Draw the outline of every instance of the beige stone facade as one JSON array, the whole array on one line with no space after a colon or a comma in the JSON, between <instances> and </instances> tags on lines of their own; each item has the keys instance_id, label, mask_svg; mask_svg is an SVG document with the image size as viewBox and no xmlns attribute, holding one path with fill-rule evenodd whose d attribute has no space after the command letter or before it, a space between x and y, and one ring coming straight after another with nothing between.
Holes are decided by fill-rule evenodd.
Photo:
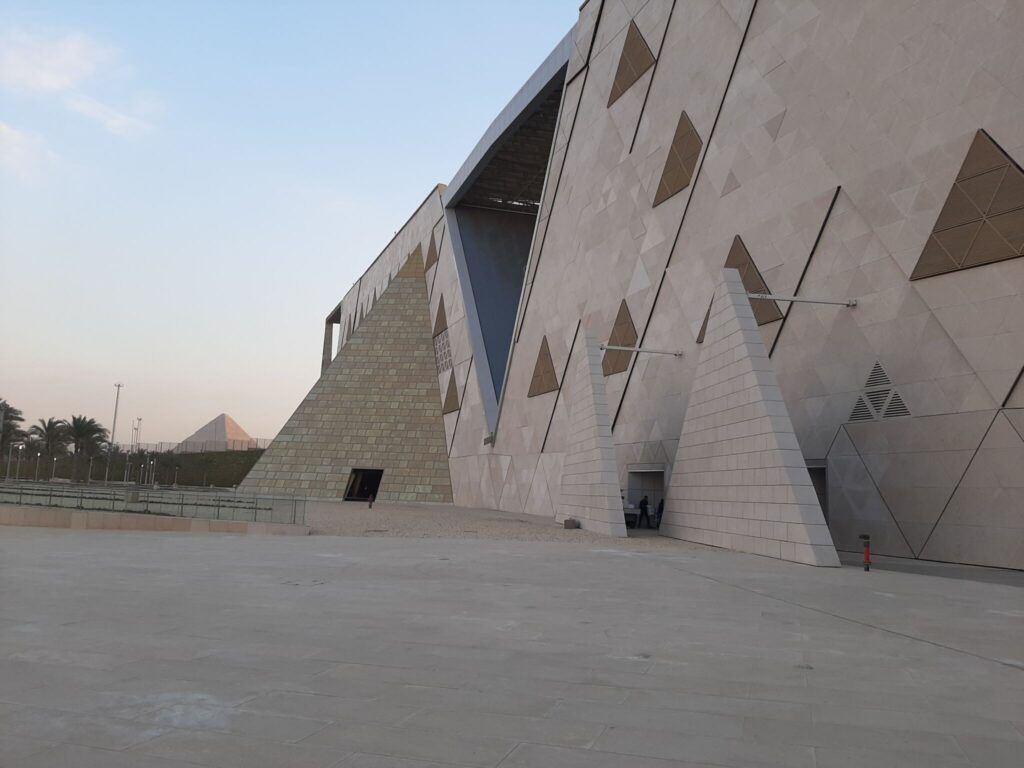
<instances>
[{"instance_id":1,"label":"beige stone facade","mask_svg":"<svg viewBox=\"0 0 1024 768\"><path fill-rule=\"evenodd\" d=\"M446 330L434 339L438 406L456 504L564 517L564 471L574 438L574 396L587 334L614 346L683 352L681 356L619 350L605 357L603 381L620 492L626 497L656 474L666 492L680 471L678 451L704 341L701 331L724 265L739 267L748 292L855 302L852 306L754 299L755 319L803 458L838 549L856 550L860 533L872 534L881 553L1024 568L1024 522L1017 478L1024 475L1019 408L1024 405L1024 177L1018 164L1024 159L1024 5L1012 2L851 2L847 0L587 0L575 28L501 113L448 187L435 190L329 318L343 341L404 258L415 251L426 264L427 325L432 328L443 300ZM533 216L526 238L518 225Z\"/></svg>"}]
</instances>

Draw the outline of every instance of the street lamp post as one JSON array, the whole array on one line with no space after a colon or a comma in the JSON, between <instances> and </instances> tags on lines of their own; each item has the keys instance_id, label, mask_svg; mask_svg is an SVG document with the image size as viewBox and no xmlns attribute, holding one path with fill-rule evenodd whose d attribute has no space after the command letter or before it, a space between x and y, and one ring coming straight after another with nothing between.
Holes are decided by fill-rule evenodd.
<instances>
[{"instance_id":1,"label":"street lamp post","mask_svg":"<svg viewBox=\"0 0 1024 768\"><path fill-rule=\"evenodd\" d=\"M57 457L53 457L52 463L51 474L51 479L50 477L51 482L52 482L55 476L55 472L57 463Z\"/></svg>"},{"instance_id":2,"label":"street lamp post","mask_svg":"<svg viewBox=\"0 0 1024 768\"><path fill-rule=\"evenodd\" d=\"M112 425L108 445L107 458L104 479L104 483L107 483L109 479L109 470L111 457L113 452L116 430L120 390L124 385L121 383L115 383L116 390L115 403Z\"/></svg>"},{"instance_id":3,"label":"street lamp post","mask_svg":"<svg viewBox=\"0 0 1024 768\"><path fill-rule=\"evenodd\" d=\"M18 445L19 455L16 466L16 480L20 480L20 466L22 459L24 451L24 444Z\"/></svg>"},{"instance_id":4,"label":"street lamp post","mask_svg":"<svg viewBox=\"0 0 1024 768\"><path fill-rule=\"evenodd\" d=\"M9 449L9 453L6 471L5 476L5 480L9 481L10 477L10 472L13 455L14 447L13 441Z\"/></svg>"},{"instance_id":5,"label":"street lamp post","mask_svg":"<svg viewBox=\"0 0 1024 768\"><path fill-rule=\"evenodd\" d=\"M41 452L37 452L37 458L35 470L35 476L34 478L35 482L38 482L39 476L39 469L41 456Z\"/></svg>"}]
</instances>

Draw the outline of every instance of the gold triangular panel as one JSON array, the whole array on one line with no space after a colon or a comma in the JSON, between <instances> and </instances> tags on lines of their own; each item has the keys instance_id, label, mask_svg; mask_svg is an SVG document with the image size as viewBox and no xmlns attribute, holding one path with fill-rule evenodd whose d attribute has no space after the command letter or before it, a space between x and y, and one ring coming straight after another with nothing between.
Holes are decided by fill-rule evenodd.
<instances>
[{"instance_id":1,"label":"gold triangular panel","mask_svg":"<svg viewBox=\"0 0 1024 768\"><path fill-rule=\"evenodd\" d=\"M442 408L442 414L445 415L459 410L460 406L458 394L453 371L450 375L446 393Z\"/></svg>"},{"instance_id":2,"label":"gold triangular panel","mask_svg":"<svg viewBox=\"0 0 1024 768\"><path fill-rule=\"evenodd\" d=\"M622 299L608 342L608 346L634 347L638 340L638 335L626 302ZM602 369L605 376L616 374L627 370L633 354L631 351L609 349L605 351L602 363Z\"/></svg>"},{"instance_id":3,"label":"gold triangular panel","mask_svg":"<svg viewBox=\"0 0 1024 768\"><path fill-rule=\"evenodd\" d=\"M533 397L557 390L559 387L546 336L542 339L528 393L528 397Z\"/></svg>"},{"instance_id":4,"label":"gold triangular panel","mask_svg":"<svg viewBox=\"0 0 1024 768\"><path fill-rule=\"evenodd\" d=\"M685 111L683 111L678 122L654 200L653 205L658 205L689 186L695 172L697 162L702 146L702 141Z\"/></svg>"},{"instance_id":5,"label":"gold triangular panel","mask_svg":"<svg viewBox=\"0 0 1024 768\"><path fill-rule=\"evenodd\" d=\"M630 21L621 55L619 60L607 106L611 107L655 62L655 58L639 29L634 22Z\"/></svg>"},{"instance_id":6,"label":"gold triangular panel","mask_svg":"<svg viewBox=\"0 0 1024 768\"><path fill-rule=\"evenodd\" d=\"M1015 258L1021 255L1024 248L1024 173L1002 149L983 131L978 130L929 238L911 274L910 280L926 278Z\"/></svg>"},{"instance_id":7,"label":"gold triangular panel","mask_svg":"<svg viewBox=\"0 0 1024 768\"><path fill-rule=\"evenodd\" d=\"M445 306L443 295L440 298L432 334L435 337L448 329Z\"/></svg>"}]
</instances>

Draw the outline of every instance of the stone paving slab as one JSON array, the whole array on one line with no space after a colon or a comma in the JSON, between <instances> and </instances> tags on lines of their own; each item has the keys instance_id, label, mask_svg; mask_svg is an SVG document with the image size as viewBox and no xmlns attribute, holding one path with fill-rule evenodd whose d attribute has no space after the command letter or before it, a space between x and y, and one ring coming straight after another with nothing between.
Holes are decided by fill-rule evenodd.
<instances>
[{"instance_id":1,"label":"stone paving slab","mask_svg":"<svg viewBox=\"0 0 1024 768\"><path fill-rule=\"evenodd\" d=\"M884 560L868 575L854 565L824 571L764 558L664 542L417 537L181 537L160 533L4 527L0 532L0 767L141 768L307 766L314 768L572 768L734 766L997 768L1019 765L1024 743L1024 574L949 567L922 572L888 571Z\"/></svg>"}]
</instances>

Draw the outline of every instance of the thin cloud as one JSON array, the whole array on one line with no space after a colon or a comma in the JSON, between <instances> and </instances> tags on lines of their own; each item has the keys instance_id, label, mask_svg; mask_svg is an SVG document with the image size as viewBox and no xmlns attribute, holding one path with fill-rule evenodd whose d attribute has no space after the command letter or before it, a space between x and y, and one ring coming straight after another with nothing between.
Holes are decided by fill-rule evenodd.
<instances>
[{"instance_id":1,"label":"thin cloud","mask_svg":"<svg viewBox=\"0 0 1024 768\"><path fill-rule=\"evenodd\" d=\"M122 112L91 97L83 94L75 94L68 97L65 102L66 107L71 111L86 117L98 123L111 133L123 137L132 137L148 131L152 126L146 121L138 117Z\"/></svg>"},{"instance_id":2,"label":"thin cloud","mask_svg":"<svg viewBox=\"0 0 1024 768\"><path fill-rule=\"evenodd\" d=\"M0 121L0 169L22 179L32 179L38 177L45 168L56 160L56 154L49 149L43 137L22 131Z\"/></svg>"},{"instance_id":3,"label":"thin cloud","mask_svg":"<svg viewBox=\"0 0 1024 768\"><path fill-rule=\"evenodd\" d=\"M0 38L0 84L11 90L43 92L62 92L74 89L116 60L116 53L80 32L69 32L48 38L23 31L12 31Z\"/></svg>"}]
</instances>

